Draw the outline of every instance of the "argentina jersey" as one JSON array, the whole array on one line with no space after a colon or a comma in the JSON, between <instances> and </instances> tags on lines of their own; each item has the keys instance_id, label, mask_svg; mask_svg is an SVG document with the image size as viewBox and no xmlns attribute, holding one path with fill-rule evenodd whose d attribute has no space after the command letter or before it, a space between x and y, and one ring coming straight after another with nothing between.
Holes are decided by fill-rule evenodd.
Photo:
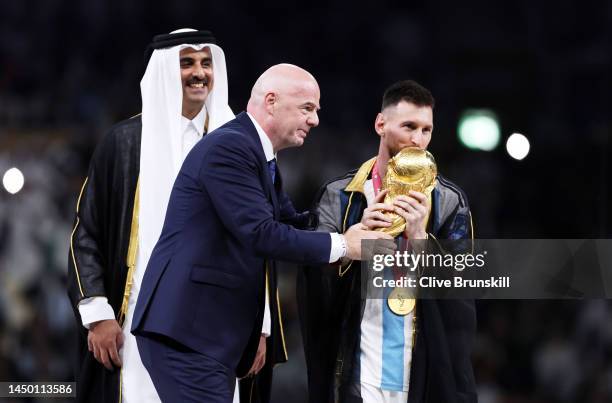
<instances>
[{"instance_id":1,"label":"argentina jersey","mask_svg":"<svg viewBox=\"0 0 612 403\"><path fill-rule=\"evenodd\" d=\"M384 289L383 298L366 298L363 316L360 325L360 344L357 350L353 378L358 384L374 386L384 391L408 392L412 355L414 323L414 310L407 315L401 316L394 314L387 305L387 299L392 289ZM374 194L371 179L364 184L364 191L369 205L374 198ZM392 270L383 270L384 277L391 280L393 276Z\"/></svg>"}]
</instances>

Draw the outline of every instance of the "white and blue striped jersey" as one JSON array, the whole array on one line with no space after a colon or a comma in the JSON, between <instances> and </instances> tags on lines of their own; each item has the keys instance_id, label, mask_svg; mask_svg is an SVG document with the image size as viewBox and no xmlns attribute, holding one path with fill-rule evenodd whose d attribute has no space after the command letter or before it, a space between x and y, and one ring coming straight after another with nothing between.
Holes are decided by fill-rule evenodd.
<instances>
[{"instance_id":1,"label":"white and blue striped jersey","mask_svg":"<svg viewBox=\"0 0 612 403\"><path fill-rule=\"evenodd\" d=\"M412 354L412 349L414 325L414 311L405 316L396 315L389 308L387 304L387 298L391 290L385 288L383 298L366 299L364 311L360 326L360 343L357 353L354 377L356 381L389 391L408 391ZM371 179L364 183L364 189L369 206L375 197ZM391 278L392 274L385 269L385 277Z\"/></svg>"}]
</instances>

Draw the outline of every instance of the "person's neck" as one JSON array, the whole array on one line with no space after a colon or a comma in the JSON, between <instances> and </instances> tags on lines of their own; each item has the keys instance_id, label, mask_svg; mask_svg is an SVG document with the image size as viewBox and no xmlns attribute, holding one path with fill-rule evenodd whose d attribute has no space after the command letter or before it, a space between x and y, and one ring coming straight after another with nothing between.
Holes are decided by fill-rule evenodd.
<instances>
[{"instance_id":1,"label":"person's neck","mask_svg":"<svg viewBox=\"0 0 612 403\"><path fill-rule=\"evenodd\" d=\"M264 114L258 112L252 109L247 109L247 111L259 125L264 132L267 137L269 138L273 148L274 155L279 151L279 148L273 129L269 123L269 120L266 119Z\"/></svg>"},{"instance_id":2,"label":"person's neck","mask_svg":"<svg viewBox=\"0 0 612 403\"><path fill-rule=\"evenodd\" d=\"M388 161L389 161L391 157L389 153L388 149L384 148L382 144L380 144L376 162L379 175L380 175L381 179L384 179L387 171Z\"/></svg>"},{"instance_id":3,"label":"person's neck","mask_svg":"<svg viewBox=\"0 0 612 403\"><path fill-rule=\"evenodd\" d=\"M279 147L278 142L273 134L273 131L271 134L271 127L261 126L264 131L264 132L268 138L269 138L272 145L274 155L276 155L279 150Z\"/></svg>"},{"instance_id":4,"label":"person's neck","mask_svg":"<svg viewBox=\"0 0 612 403\"><path fill-rule=\"evenodd\" d=\"M193 120L203 108L203 105L202 105L198 107L192 107L186 106L184 105L182 109L182 115L189 120Z\"/></svg>"}]
</instances>

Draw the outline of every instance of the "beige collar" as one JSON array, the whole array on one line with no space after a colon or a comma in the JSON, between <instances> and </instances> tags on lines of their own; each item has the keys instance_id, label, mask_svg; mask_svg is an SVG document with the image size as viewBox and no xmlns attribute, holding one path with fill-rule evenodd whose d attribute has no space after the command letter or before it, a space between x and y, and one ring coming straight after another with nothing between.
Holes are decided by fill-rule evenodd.
<instances>
[{"instance_id":1,"label":"beige collar","mask_svg":"<svg viewBox=\"0 0 612 403\"><path fill-rule=\"evenodd\" d=\"M364 194L364 184L367 180L371 172L376 161L377 157L373 157L362 164L361 166L349 184L345 187L345 191L352 192L359 192Z\"/></svg>"}]
</instances>

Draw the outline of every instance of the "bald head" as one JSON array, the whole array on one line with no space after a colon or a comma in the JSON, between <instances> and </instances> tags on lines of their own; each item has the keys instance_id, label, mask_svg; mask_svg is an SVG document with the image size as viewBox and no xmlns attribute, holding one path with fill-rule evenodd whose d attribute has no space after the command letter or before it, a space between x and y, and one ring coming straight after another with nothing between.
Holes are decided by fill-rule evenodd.
<instances>
[{"instance_id":1,"label":"bald head","mask_svg":"<svg viewBox=\"0 0 612 403\"><path fill-rule=\"evenodd\" d=\"M255 119L264 130L272 142L275 151L289 147L302 145L310 129L318 125L318 117L317 112L320 108L319 102L320 94L318 85L314 77L307 71L297 66L289 64L279 64L269 68L258 79L252 89L250 98L246 109Z\"/></svg>"},{"instance_id":2,"label":"bald head","mask_svg":"<svg viewBox=\"0 0 612 403\"><path fill-rule=\"evenodd\" d=\"M251 96L249 102L249 106L254 106L263 102L266 94L271 93L281 94L298 92L306 87L315 87L318 91L318 85L314 77L307 71L295 65L289 64L278 64L267 69L256 81L251 91Z\"/></svg>"}]
</instances>

